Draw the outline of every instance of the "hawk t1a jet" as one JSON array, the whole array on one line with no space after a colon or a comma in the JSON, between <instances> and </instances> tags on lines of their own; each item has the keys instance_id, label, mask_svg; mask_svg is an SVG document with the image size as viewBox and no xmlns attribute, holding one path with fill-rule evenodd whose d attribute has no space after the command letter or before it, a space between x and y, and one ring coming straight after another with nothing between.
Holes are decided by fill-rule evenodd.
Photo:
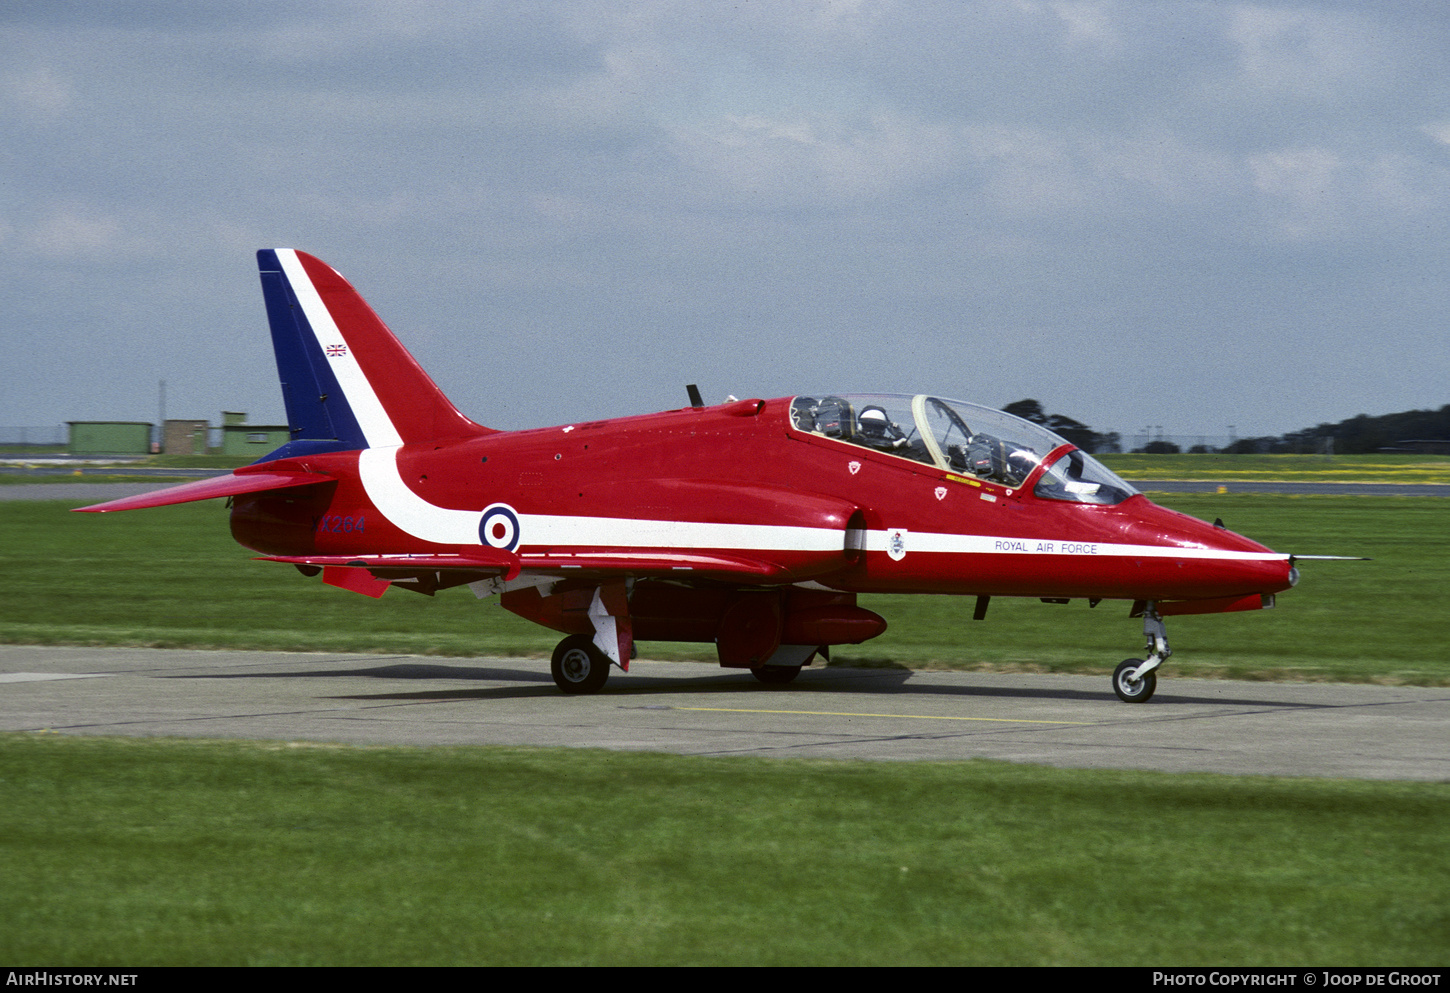
<instances>
[{"instance_id":1,"label":"hawk t1a jet","mask_svg":"<svg viewBox=\"0 0 1450 993\"><path fill-rule=\"evenodd\" d=\"M1120 663L1111 684L1124 702L1147 702L1156 687L1156 670L1169 656L1164 616L1261 609L1298 579L1290 556L1153 503L1089 455L1043 427L986 407L933 395L813 393L705 406L691 386L691 406L659 413L509 432L484 428L458 411L348 282L323 261L299 251L275 248L257 254L291 435L282 448L228 475L82 509L101 513L228 497L232 535L243 545L334 586L376 598L392 586L428 595L460 585L564 636L552 656L553 678L566 693L596 693L614 665L627 671L637 640L714 642L721 666L748 669L764 683L786 683L835 645L862 643L885 630L885 620L856 603L861 592L973 595L978 620L993 596L1128 601L1145 622L1146 657Z\"/></svg>"}]
</instances>

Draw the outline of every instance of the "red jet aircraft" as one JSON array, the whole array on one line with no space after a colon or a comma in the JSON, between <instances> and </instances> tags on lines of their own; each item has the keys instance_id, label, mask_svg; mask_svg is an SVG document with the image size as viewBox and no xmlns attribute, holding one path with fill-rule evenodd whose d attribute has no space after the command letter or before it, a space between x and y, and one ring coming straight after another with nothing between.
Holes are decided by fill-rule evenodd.
<instances>
[{"instance_id":1,"label":"red jet aircraft","mask_svg":"<svg viewBox=\"0 0 1450 993\"><path fill-rule=\"evenodd\" d=\"M596 693L615 664L626 672L637 640L714 642L721 666L749 669L762 683L785 684L834 645L861 643L882 633L886 621L856 603L861 592L974 595L979 620L993 596L1128 601L1144 622L1147 658L1121 662L1111 684L1124 702L1147 702L1169 649L1163 619L1167 615L1260 609L1298 579L1291 556L1153 503L1086 453L1040 426L983 406L927 395L812 394L705 406L690 386L691 407L654 414L513 432L483 428L456 409L348 282L324 262L293 249L260 250L258 260L292 440L258 462L223 476L82 509L100 513L228 497L232 535L243 545L332 585L377 598L391 586L426 594L461 585L565 636L553 653L552 676L565 693Z\"/></svg>"}]
</instances>

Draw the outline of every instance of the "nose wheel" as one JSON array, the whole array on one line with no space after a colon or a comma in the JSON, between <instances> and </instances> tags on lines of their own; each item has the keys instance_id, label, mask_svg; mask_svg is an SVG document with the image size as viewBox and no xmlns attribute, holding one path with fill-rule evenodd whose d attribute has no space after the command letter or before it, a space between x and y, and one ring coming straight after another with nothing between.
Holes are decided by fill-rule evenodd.
<instances>
[{"instance_id":1,"label":"nose wheel","mask_svg":"<svg viewBox=\"0 0 1450 993\"><path fill-rule=\"evenodd\" d=\"M1150 601L1144 607L1144 631L1147 641L1145 650L1148 654L1146 659L1126 659L1117 666L1112 679L1114 692L1124 703L1143 703L1151 698L1156 688L1156 670L1172 653L1166 638L1166 627L1160 614L1156 611L1154 603Z\"/></svg>"},{"instance_id":2,"label":"nose wheel","mask_svg":"<svg viewBox=\"0 0 1450 993\"><path fill-rule=\"evenodd\" d=\"M1118 665L1113 676L1113 687L1118 698L1124 702L1133 703L1146 702L1153 694L1156 688L1156 673L1149 671L1142 676L1138 675L1138 669L1145 664L1145 660L1137 659L1126 659Z\"/></svg>"}]
</instances>

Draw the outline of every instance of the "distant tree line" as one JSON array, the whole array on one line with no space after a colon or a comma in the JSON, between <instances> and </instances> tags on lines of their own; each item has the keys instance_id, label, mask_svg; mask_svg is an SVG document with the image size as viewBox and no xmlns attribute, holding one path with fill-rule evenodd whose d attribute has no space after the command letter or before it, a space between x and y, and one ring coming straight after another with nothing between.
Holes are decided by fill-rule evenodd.
<instances>
[{"instance_id":1,"label":"distant tree line","mask_svg":"<svg viewBox=\"0 0 1450 993\"><path fill-rule=\"evenodd\" d=\"M1372 417L1364 413L1334 424L1326 423L1280 436L1240 439L1223 450L1230 453L1327 452L1339 454L1369 453L1400 448L1408 441L1443 441L1450 445L1450 403L1437 410L1415 410Z\"/></svg>"},{"instance_id":2,"label":"distant tree line","mask_svg":"<svg viewBox=\"0 0 1450 993\"><path fill-rule=\"evenodd\" d=\"M1000 408L1005 412L1043 426L1085 451L1092 454L1121 452L1121 438L1117 432L1101 433L1093 431L1088 425L1060 414L1048 414L1040 402L1034 399L1023 399Z\"/></svg>"},{"instance_id":3,"label":"distant tree line","mask_svg":"<svg viewBox=\"0 0 1450 993\"><path fill-rule=\"evenodd\" d=\"M1296 453L1355 454L1398 449L1426 450L1424 446L1404 446L1405 442L1439 441L1450 447L1450 403L1438 410L1416 410L1373 417L1364 414L1333 424L1326 423L1282 435L1239 439L1222 449L1194 446L1190 452L1220 452L1233 454ZM1048 428L1085 451L1096 454L1122 452L1121 437L1117 432L1101 433L1078 421L1060 414L1048 414L1041 403L1034 399L1023 399L1004 406L1003 411ZM1182 451L1178 445L1164 440L1153 440L1136 452L1172 454Z\"/></svg>"}]
</instances>

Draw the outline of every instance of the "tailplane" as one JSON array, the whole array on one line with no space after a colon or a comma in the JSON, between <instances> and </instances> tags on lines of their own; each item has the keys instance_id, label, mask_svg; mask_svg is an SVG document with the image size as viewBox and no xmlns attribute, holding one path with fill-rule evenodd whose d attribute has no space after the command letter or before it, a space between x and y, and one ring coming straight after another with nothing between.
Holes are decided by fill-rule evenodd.
<instances>
[{"instance_id":1,"label":"tailplane","mask_svg":"<svg viewBox=\"0 0 1450 993\"><path fill-rule=\"evenodd\" d=\"M258 252L258 263L291 436L289 443L266 457L266 461L317 452L396 446L412 442L456 440L492 432L460 413L357 292L340 274L316 257L291 249L266 249Z\"/></svg>"}]
</instances>

